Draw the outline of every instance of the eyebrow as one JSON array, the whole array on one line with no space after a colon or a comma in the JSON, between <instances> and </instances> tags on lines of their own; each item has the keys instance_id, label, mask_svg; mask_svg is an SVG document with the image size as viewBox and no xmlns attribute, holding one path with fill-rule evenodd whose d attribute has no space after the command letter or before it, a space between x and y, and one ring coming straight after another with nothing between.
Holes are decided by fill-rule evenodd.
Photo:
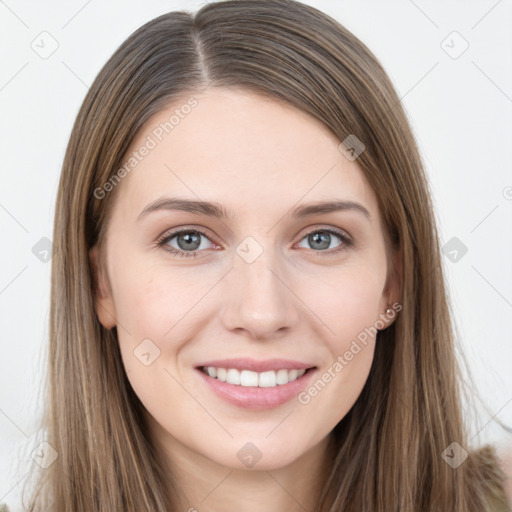
<instances>
[{"instance_id":1,"label":"eyebrow","mask_svg":"<svg viewBox=\"0 0 512 512\"><path fill-rule=\"evenodd\" d=\"M147 205L138 216L138 221L152 212L161 210L176 211L182 211L195 214L214 217L222 220L226 220L232 217L220 203L195 200L183 199L167 197L159 199ZM300 218L339 211L353 211L361 213L371 222L371 216L368 210L361 204L351 201L334 200L332 201L318 202L300 205L292 210L288 216L295 218Z\"/></svg>"}]
</instances>

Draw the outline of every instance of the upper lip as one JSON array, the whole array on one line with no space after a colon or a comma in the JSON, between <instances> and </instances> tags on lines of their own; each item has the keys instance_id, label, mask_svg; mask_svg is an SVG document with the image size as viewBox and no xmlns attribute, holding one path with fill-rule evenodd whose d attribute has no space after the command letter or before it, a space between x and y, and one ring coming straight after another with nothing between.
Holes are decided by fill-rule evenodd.
<instances>
[{"instance_id":1,"label":"upper lip","mask_svg":"<svg viewBox=\"0 0 512 512\"><path fill-rule=\"evenodd\" d=\"M287 359L278 358L265 360L258 360L247 358L231 358L229 359L213 360L203 362L197 365L198 368L203 367L231 368L241 370L248 370L257 372L261 372L273 370L288 369L306 369L314 367L314 364Z\"/></svg>"}]
</instances>

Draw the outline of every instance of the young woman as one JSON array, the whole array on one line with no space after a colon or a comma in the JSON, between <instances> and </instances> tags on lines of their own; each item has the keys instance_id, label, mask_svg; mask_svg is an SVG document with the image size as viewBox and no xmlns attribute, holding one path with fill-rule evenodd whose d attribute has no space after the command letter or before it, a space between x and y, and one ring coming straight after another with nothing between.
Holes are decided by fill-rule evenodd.
<instances>
[{"instance_id":1,"label":"young woman","mask_svg":"<svg viewBox=\"0 0 512 512\"><path fill-rule=\"evenodd\" d=\"M509 510L504 489L505 478L493 446L471 447L462 412L461 377L454 354L454 337L429 189L422 162L401 104L386 73L369 49L344 27L318 10L290 0L230 0L206 5L195 16L182 12L167 13L141 27L119 48L97 76L76 119L63 166L56 207L52 280L48 399L44 425L49 458L27 509L34 511L264 511L473 512Z\"/></svg>"}]
</instances>

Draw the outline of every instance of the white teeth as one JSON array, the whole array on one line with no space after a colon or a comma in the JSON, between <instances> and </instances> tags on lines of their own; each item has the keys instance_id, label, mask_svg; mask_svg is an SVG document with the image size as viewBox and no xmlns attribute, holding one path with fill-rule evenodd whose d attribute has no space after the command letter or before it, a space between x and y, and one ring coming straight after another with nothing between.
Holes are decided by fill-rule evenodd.
<instances>
[{"instance_id":1,"label":"white teeth","mask_svg":"<svg viewBox=\"0 0 512 512\"><path fill-rule=\"evenodd\" d=\"M285 384L289 382L288 374L288 370L284 369L280 369L276 374L276 383L280 385Z\"/></svg>"},{"instance_id":2,"label":"white teeth","mask_svg":"<svg viewBox=\"0 0 512 512\"><path fill-rule=\"evenodd\" d=\"M228 369L227 371L227 375L226 382L230 384L239 385L240 385L241 380L240 379L240 373L238 370L234 369Z\"/></svg>"},{"instance_id":3,"label":"white teeth","mask_svg":"<svg viewBox=\"0 0 512 512\"><path fill-rule=\"evenodd\" d=\"M222 368L218 368L217 371L217 378L220 380L225 382L226 381L227 373L226 369ZM215 371L215 368L214 369Z\"/></svg>"},{"instance_id":4,"label":"white teeth","mask_svg":"<svg viewBox=\"0 0 512 512\"><path fill-rule=\"evenodd\" d=\"M256 372L251 371L247 370L243 370L241 373L240 379L240 383L242 386L249 387L253 387L258 386L258 373Z\"/></svg>"},{"instance_id":5,"label":"white teeth","mask_svg":"<svg viewBox=\"0 0 512 512\"><path fill-rule=\"evenodd\" d=\"M294 369L289 370L285 369L281 369L276 372L272 370L259 373L254 371L246 370L229 369L212 367L202 368L210 377L235 385L240 385L246 387L275 387L278 385L284 385L297 379L305 373L305 369L298 370Z\"/></svg>"},{"instance_id":6,"label":"white teeth","mask_svg":"<svg viewBox=\"0 0 512 512\"><path fill-rule=\"evenodd\" d=\"M267 371L259 374L259 387L275 387L277 384L276 380L277 380L275 371Z\"/></svg>"}]
</instances>

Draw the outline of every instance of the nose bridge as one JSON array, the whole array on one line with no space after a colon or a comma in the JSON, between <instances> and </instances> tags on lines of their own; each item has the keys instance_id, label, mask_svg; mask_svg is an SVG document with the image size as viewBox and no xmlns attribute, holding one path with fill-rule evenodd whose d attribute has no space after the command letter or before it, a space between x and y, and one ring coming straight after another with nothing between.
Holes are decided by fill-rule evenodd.
<instances>
[{"instance_id":1,"label":"nose bridge","mask_svg":"<svg viewBox=\"0 0 512 512\"><path fill-rule=\"evenodd\" d=\"M298 316L296 310L297 305L292 292L285 284L287 280L284 274L283 266L275 252L268 244L264 247L263 242L258 242L254 237L247 237L237 247L230 279L227 297L228 302L225 321L230 329L242 328L252 333L254 337L267 337L278 331L295 323Z\"/></svg>"}]
</instances>

